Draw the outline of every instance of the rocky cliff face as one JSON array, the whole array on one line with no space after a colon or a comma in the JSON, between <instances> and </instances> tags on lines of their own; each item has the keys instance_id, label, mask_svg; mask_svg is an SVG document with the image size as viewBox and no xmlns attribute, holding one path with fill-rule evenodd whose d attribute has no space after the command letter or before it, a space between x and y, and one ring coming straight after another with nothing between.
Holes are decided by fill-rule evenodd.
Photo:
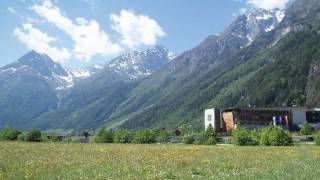
<instances>
[{"instance_id":1,"label":"rocky cliff face","mask_svg":"<svg viewBox=\"0 0 320 180\"><path fill-rule=\"evenodd\" d=\"M124 54L112 60L107 66L109 68L114 72L123 76L127 76L131 78L132 79L136 79L146 77L158 70L164 65L174 58L175 54L171 52L167 49L161 46L156 46L152 48L150 48L140 52L138 51L132 51L126 54Z\"/></svg>"}]
</instances>

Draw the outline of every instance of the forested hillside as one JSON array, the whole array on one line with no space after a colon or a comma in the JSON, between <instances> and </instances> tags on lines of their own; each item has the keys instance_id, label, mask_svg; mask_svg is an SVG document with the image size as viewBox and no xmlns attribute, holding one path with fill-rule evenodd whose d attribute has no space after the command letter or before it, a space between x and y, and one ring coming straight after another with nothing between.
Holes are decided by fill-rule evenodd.
<instances>
[{"instance_id":1,"label":"forested hillside","mask_svg":"<svg viewBox=\"0 0 320 180\"><path fill-rule=\"evenodd\" d=\"M126 103L122 105L119 112L114 115L114 121L125 120L121 127L130 128L153 127L175 127L184 123L195 125L192 127L202 127L203 110L212 107L253 106L268 106L309 105L314 106L319 105L317 89L319 80L316 76L319 72L318 68L319 62L319 51L320 35L319 22L320 3L315 0L298 0L287 10L286 15L280 25L270 32L262 33L248 46L235 53L229 52L220 56L206 56L206 52L210 54L213 50L204 51L204 44L207 44L208 40L195 49L188 52L177 58L174 64L170 64L160 72L156 73L140 84ZM197 54L201 48L201 53Z\"/></svg>"}]
</instances>

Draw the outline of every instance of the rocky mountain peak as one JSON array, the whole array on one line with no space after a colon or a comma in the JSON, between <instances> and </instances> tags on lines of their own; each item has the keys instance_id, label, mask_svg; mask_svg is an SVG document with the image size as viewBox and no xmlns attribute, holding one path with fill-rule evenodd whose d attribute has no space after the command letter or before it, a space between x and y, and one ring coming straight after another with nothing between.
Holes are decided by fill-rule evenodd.
<instances>
[{"instance_id":1,"label":"rocky mountain peak","mask_svg":"<svg viewBox=\"0 0 320 180\"><path fill-rule=\"evenodd\" d=\"M54 75L66 76L68 74L67 73L61 65L55 62L47 55L43 53L39 53L33 50L23 56L19 59L18 59L17 63L13 64L13 66L20 67L24 66L28 66L41 75L47 77Z\"/></svg>"},{"instance_id":2,"label":"rocky mountain peak","mask_svg":"<svg viewBox=\"0 0 320 180\"><path fill-rule=\"evenodd\" d=\"M247 19L247 24L246 22L247 28L247 37L250 43L259 33L266 32L272 31L283 19L284 17L284 10L276 9L269 10L259 9L255 9L253 10L252 10L246 14L245 15Z\"/></svg>"},{"instance_id":3,"label":"rocky mountain peak","mask_svg":"<svg viewBox=\"0 0 320 180\"><path fill-rule=\"evenodd\" d=\"M284 17L284 11L279 9L268 10L258 9L252 9L246 13L239 16L225 29L222 33L209 36L199 45L191 51L184 53L184 59L191 60L195 61L202 60L205 67L209 63L218 64L231 55L245 47L250 45L258 35L271 31L278 26Z\"/></svg>"},{"instance_id":4,"label":"rocky mountain peak","mask_svg":"<svg viewBox=\"0 0 320 180\"><path fill-rule=\"evenodd\" d=\"M149 75L160 68L169 61L175 58L175 54L171 52L167 49L159 45L158 45L151 48L141 51L131 51L116 58L111 61L107 66L112 69L116 73L128 76L132 79L135 79L145 77Z\"/></svg>"}]
</instances>

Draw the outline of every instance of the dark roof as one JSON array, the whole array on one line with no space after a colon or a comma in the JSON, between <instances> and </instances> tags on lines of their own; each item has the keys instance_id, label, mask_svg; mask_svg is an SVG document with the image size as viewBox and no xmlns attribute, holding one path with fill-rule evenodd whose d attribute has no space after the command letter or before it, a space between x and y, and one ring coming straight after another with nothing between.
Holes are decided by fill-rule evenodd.
<instances>
[{"instance_id":1,"label":"dark roof","mask_svg":"<svg viewBox=\"0 0 320 180\"><path fill-rule=\"evenodd\" d=\"M320 111L320 109L318 108L299 107L256 107L248 108L250 107L244 108L239 108L236 107L232 108L227 108L222 110L225 112L238 111L249 110L266 111Z\"/></svg>"}]
</instances>

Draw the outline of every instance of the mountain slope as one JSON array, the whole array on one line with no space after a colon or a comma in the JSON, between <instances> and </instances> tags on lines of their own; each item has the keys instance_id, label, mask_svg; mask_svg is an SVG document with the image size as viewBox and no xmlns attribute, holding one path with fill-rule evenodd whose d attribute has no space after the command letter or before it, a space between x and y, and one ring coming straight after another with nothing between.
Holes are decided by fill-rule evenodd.
<instances>
[{"instance_id":1,"label":"mountain slope","mask_svg":"<svg viewBox=\"0 0 320 180\"><path fill-rule=\"evenodd\" d=\"M199 128L199 124L195 119L199 119L206 104L210 101L214 94L209 93L205 94L200 93L203 89L211 85L220 73L225 73L226 67L231 66L238 61L230 61L240 50L248 51L240 58L247 58L256 53L256 49L263 49L266 45L252 41L257 37L264 33L269 32L271 28L277 27L278 23L282 20L279 15L284 12L277 10L267 11L259 9L250 12L237 18L222 34L208 37L205 41L195 48L180 55L159 71L150 76L141 83L131 92L129 97L117 110L111 117L111 121L116 123L123 122L122 127L131 128L156 127L175 127L182 123L193 123ZM112 122L108 124L112 126Z\"/></svg>"},{"instance_id":2,"label":"mountain slope","mask_svg":"<svg viewBox=\"0 0 320 180\"><path fill-rule=\"evenodd\" d=\"M57 82L53 79L53 75L65 75L66 73L60 65L55 63L47 56L43 54L39 54L34 51L27 54L14 63L0 68L0 127L9 126L13 126L19 128L23 128L25 124L41 114L51 109L55 109L58 101L54 87Z\"/></svg>"},{"instance_id":3,"label":"mountain slope","mask_svg":"<svg viewBox=\"0 0 320 180\"><path fill-rule=\"evenodd\" d=\"M118 74L120 74L123 76L127 76L131 79L134 79L143 78L149 75L158 70L164 65L174 58L175 54L171 52L167 49L158 45L154 47L147 49L146 50L141 52L137 51L132 51L128 53L122 55L114 59L109 63L108 62L107 68L112 70L113 71Z\"/></svg>"},{"instance_id":4,"label":"mountain slope","mask_svg":"<svg viewBox=\"0 0 320 180\"><path fill-rule=\"evenodd\" d=\"M171 60L171 53L166 49L160 46L157 46L140 52L136 51L127 53L116 58L106 65L100 72L95 74L90 77L80 81L65 94L61 98L58 109L44 114L38 117L33 123L28 126L33 127L39 127L43 129L52 128L74 129L78 130L96 127L103 124L106 119L117 109L118 105L122 103L127 97L128 93L143 79L159 69L164 65Z\"/></svg>"},{"instance_id":5,"label":"mountain slope","mask_svg":"<svg viewBox=\"0 0 320 180\"><path fill-rule=\"evenodd\" d=\"M122 126L128 128L155 127L174 127L182 123L192 124L195 127L201 127L202 123L203 109L212 107L250 106L258 106L309 105L313 106L320 105L319 100L319 71L320 35L319 37L320 27L319 13L320 11L320 2L316 0L297 0L288 10L282 23L272 31L263 34L254 40L251 45L241 50L231 57L223 60L225 62L206 72L202 69L197 71L191 71L188 73L194 75L193 80L189 79L182 84L181 87L163 94L163 96L158 96L159 100L153 99L155 102L146 104L142 113L132 114L130 117L120 113L114 120L118 121L124 117L128 119ZM133 106L129 102L123 106L128 114ZM149 78L159 78L157 73ZM140 84L147 87L147 81ZM160 88L170 89L164 85ZM167 84L170 84L171 79Z\"/></svg>"}]
</instances>

